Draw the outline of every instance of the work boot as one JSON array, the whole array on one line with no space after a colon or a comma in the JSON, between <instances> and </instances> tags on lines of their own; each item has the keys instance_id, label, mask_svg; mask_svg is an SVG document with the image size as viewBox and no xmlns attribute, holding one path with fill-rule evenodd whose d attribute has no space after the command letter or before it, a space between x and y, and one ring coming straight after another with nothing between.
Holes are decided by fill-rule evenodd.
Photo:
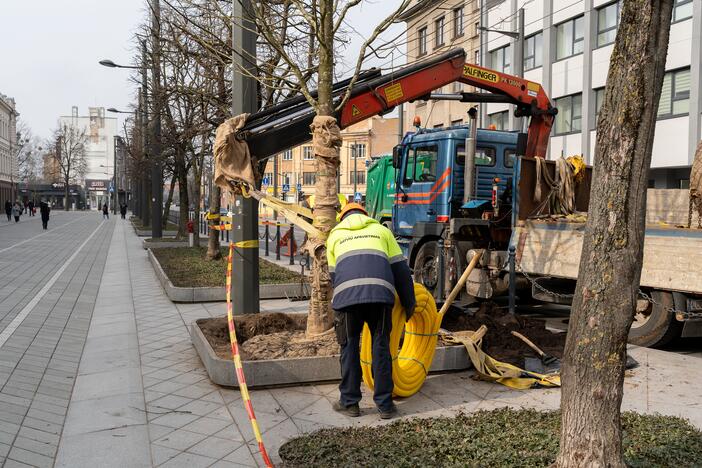
<instances>
[{"instance_id":1,"label":"work boot","mask_svg":"<svg viewBox=\"0 0 702 468\"><path fill-rule=\"evenodd\" d=\"M397 413L397 409L396 405L392 404L392 405L389 409L385 410L379 408L378 410L380 415L381 420L382 419L390 419L396 415Z\"/></svg>"},{"instance_id":2,"label":"work boot","mask_svg":"<svg viewBox=\"0 0 702 468\"><path fill-rule=\"evenodd\" d=\"M359 406L357 403L349 406L345 406L341 404L342 403L338 401L333 403L333 410L341 414L351 417L360 417L360 412Z\"/></svg>"}]
</instances>

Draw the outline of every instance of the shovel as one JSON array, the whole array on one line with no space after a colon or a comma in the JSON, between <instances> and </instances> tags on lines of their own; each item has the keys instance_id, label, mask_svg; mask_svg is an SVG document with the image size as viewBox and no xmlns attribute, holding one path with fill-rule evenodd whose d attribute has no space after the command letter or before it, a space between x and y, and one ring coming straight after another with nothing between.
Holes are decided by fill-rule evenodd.
<instances>
[{"instance_id":1,"label":"shovel","mask_svg":"<svg viewBox=\"0 0 702 468\"><path fill-rule=\"evenodd\" d=\"M512 335L518 338L526 344L532 349L536 352L539 357L544 368L544 373L550 373L555 372L560 370L561 364L559 359L553 356L547 354L526 337L518 332L514 331L510 331Z\"/></svg>"}]
</instances>

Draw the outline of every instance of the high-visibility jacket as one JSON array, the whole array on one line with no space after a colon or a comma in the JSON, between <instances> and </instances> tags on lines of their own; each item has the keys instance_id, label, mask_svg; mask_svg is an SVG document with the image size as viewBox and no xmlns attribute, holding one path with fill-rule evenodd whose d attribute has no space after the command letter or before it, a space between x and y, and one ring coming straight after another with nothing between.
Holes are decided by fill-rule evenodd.
<instances>
[{"instance_id":1,"label":"high-visibility jacket","mask_svg":"<svg viewBox=\"0 0 702 468\"><path fill-rule=\"evenodd\" d=\"M333 309L337 310L357 304L372 303L394 304L396 292L406 311L415 307L414 287L409 267L391 231L374 219L362 214L351 214L333 228L327 239L327 258L334 289L332 304Z\"/></svg>"}]
</instances>

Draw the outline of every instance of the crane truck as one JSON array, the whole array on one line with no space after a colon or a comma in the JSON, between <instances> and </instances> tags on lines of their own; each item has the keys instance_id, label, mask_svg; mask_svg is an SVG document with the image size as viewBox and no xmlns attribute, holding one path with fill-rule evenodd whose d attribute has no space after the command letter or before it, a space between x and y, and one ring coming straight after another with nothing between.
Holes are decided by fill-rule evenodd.
<instances>
[{"instance_id":1,"label":"crane truck","mask_svg":"<svg viewBox=\"0 0 702 468\"><path fill-rule=\"evenodd\" d=\"M513 247L518 272L512 285L529 287L534 298L548 302L570 302L577 274L584 227L582 220L557 221L544 219L544 204L533 201L537 186L548 197L554 190L543 175L556 176L555 161L544 161L556 110L540 84L466 62L465 50L456 49L383 75L378 69L361 73L346 102L335 115L341 129L375 115L384 115L402 103L418 100L449 99L473 103L506 103L515 105L515 116L529 118L528 133L477 129L475 108L470 111L470 124L446 129L421 129L408 133L394 149L390 162L393 169L392 229L413 270L416 281L422 283L441 301L451 290L476 249L485 250L458 303L466 305L478 299L487 299L506 292L511 284L507 269L508 251ZM642 299L629 340L643 346L660 346L679 336L702 336L702 231L674 229L648 229L641 283ZM251 115L236 137L247 142L252 155L260 160L307 141L314 111L301 95ZM591 174L589 167L575 189L575 205L578 212L587 212ZM438 94L433 91L456 81L487 91ZM350 86L349 79L335 84L333 90L337 102Z\"/></svg>"}]
</instances>

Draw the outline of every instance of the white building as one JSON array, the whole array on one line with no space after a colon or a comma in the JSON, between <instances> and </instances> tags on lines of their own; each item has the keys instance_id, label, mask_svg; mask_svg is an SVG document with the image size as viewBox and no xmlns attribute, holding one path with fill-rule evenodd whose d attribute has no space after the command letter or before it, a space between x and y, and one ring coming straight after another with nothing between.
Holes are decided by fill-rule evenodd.
<instances>
[{"instance_id":1,"label":"white building","mask_svg":"<svg viewBox=\"0 0 702 468\"><path fill-rule=\"evenodd\" d=\"M14 196L16 198L16 190L18 179L18 171L16 131L17 117L19 115L16 111L15 100L0 93L0 205L4 207L4 203L8 200L12 201Z\"/></svg>"},{"instance_id":2,"label":"white building","mask_svg":"<svg viewBox=\"0 0 702 468\"><path fill-rule=\"evenodd\" d=\"M563 155L583 154L588 163L592 163L595 144L596 116L604 95L610 55L612 51L622 2L609 0L484 0L480 21L489 29L517 30L517 10L524 4L525 20L524 77L540 83L559 109L549 147L549 159ZM687 188L695 148L702 135L702 83L700 72L702 61L702 0L675 0L664 82L659 107L649 183L650 188ZM491 68L514 74L516 40L495 32L482 32L481 37L482 63ZM516 129L516 122L507 104L489 104L482 109L484 125L494 124L499 128Z\"/></svg>"},{"instance_id":3,"label":"white building","mask_svg":"<svg viewBox=\"0 0 702 468\"><path fill-rule=\"evenodd\" d=\"M87 116L78 116L78 108L74 106L72 110L72 116L61 116L58 124L72 126L80 130L84 129L88 138L88 144L86 152L86 172L78 183L86 188L86 201L92 210L106 203L111 207L109 189L114 172L115 148L115 138L118 133L116 118L105 117L105 109L101 107L89 107Z\"/></svg>"}]
</instances>

